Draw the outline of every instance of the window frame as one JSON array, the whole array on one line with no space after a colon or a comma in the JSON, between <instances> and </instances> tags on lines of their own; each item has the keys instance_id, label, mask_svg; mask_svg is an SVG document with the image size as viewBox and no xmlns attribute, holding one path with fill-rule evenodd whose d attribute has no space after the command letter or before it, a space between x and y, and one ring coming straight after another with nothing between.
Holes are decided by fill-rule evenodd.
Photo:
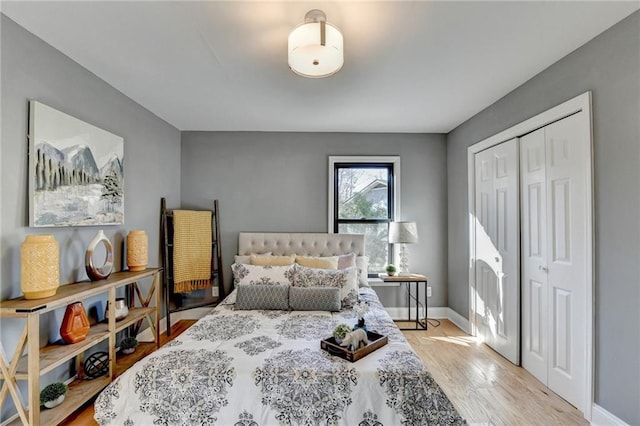
<instances>
[{"instance_id":1,"label":"window frame","mask_svg":"<svg viewBox=\"0 0 640 426\"><path fill-rule=\"evenodd\" d=\"M397 220L400 216L400 204L401 196L400 191L401 185L400 160L400 156L329 156L328 169L328 233L337 233L338 222L349 223L374 223L391 222ZM343 164L356 167L359 165L375 167L378 166L390 166L392 179L391 184L391 196L390 205L388 211L389 216L388 220L374 219L369 219L365 221L357 219L338 220L337 213L336 187L338 183L337 180L336 166ZM395 258L394 248L393 244L389 244L389 262L393 262ZM369 274L369 276L375 276L375 274Z\"/></svg>"}]
</instances>

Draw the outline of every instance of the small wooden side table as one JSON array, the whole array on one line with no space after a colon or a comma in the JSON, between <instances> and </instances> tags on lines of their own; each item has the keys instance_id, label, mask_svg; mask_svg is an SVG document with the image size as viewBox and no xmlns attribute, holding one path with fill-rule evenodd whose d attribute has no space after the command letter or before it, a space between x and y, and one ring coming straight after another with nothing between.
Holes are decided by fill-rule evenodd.
<instances>
[{"instance_id":1,"label":"small wooden side table","mask_svg":"<svg viewBox=\"0 0 640 426\"><path fill-rule=\"evenodd\" d=\"M407 321L411 321L411 308L410 301L412 297L416 301L415 310L416 308L415 328L400 328L400 330L425 330L428 328L427 319L427 276L420 274L413 274L406 276L389 276L385 274L380 274L380 278L385 282L389 282L405 284L407 289L407 302L408 317ZM425 318L421 320L419 315L420 305L420 289L422 286L424 297ZM415 283L415 296L412 295L411 288L411 283Z\"/></svg>"}]
</instances>

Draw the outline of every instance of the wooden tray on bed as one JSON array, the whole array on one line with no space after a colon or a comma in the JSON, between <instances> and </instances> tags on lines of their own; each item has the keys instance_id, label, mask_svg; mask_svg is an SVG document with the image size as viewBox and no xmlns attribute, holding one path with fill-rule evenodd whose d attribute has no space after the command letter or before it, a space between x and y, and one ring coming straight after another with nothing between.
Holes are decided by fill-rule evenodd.
<instances>
[{"instance_id":1,"label":"wooden tray on bed","mask_svg":"<svg viewBox=\"0 0 640 426\"><path fill-rule=\"evenodd\" d=\"M338 356L351 362L354 362L360 359L388 343L388 337L371 331L367 331L367 336L369 341L367 345L354 351L349 350L348 347L343 347L337 344L334 337L330 337L321 341L321 348L332 355Z\"/></svg>"}]
</instances>

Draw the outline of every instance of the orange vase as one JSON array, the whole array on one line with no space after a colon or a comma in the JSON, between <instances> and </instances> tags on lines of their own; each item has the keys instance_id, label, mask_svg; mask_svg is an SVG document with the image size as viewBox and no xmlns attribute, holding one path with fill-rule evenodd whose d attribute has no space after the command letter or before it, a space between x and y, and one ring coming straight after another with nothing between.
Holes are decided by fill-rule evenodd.
<instances>
[{"instance_id":1,"label":"orange vase","mask_svg":"<svg viewBox=\"0 0 640 426\"><path fill-rule=\"evenodd\" d=\"M84 340L89 333L90 325L82 302L76 302L67 306L62 324L60 330L60 334L63 340L67 343L75 343Z\"/></svg>"}]
</instances>

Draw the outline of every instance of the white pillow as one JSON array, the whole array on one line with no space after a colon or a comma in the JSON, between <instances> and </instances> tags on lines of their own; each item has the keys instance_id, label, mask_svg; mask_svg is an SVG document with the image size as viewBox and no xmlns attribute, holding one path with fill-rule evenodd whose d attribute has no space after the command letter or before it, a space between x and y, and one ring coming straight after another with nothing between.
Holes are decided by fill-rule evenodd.
<instances>
[{"instance_id":1,"label":"white pillow","mask_svg":"<svg viewBox=\"0 0 640 426\"><path fill-rule=\"evenodd\" d=\"M352 307L358 300L358 290L357 269L354 267L337 270L309 268L296 263L295 268L293 287L336 287L340 288L340 296L342 309Z\"/></svg>"},{"instance_id":2,"label":"white pillow","mask_svg":"<svg viewBox=\"0 0 640 426\"><path fill-rule=\"evenodd\" d=\"M294 265L280 266L264 266L245 264L233 264L232 269L234 282L234 286L245 285L292 285L293 279Z\"/></svg>"},{"instance_id":3,"label":"white pillow","mask_svg":"<svg viewBox=\"0 0 640 426\"><path fill-rule=\"evenodd\" d=\"M355 261L357 270L358 280L358 285L361 287L371 287L368 283L368 266L369 260L368 256L357 256Z\"/></svg>"}]
</instances>

